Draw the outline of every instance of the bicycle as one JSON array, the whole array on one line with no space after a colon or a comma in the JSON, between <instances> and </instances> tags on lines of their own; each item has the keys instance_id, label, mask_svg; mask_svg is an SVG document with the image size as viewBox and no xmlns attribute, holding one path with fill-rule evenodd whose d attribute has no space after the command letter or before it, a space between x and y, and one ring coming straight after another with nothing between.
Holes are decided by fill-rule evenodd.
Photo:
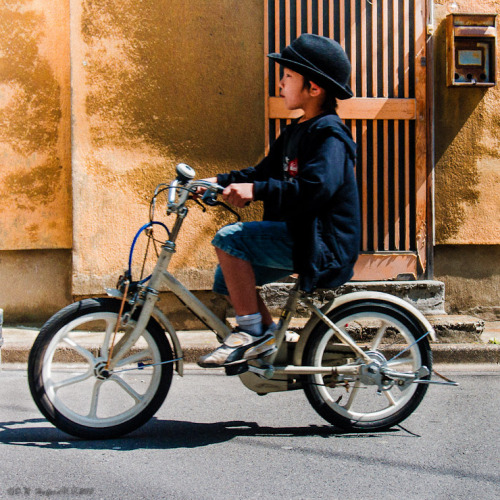
<instances>
[{"instance_id":1,"label":"bicycle","mask_svg":"<svg viewBox=\"0 0 500 500\"><path fill-rule=\"evenodd\" d=\"M231 332L230 328L199 300L167 270L175 250L178 234L188 214L187 201L194 201L204 208L220 205L237 215L233 210L217 199L223 188L203 180L195 180L195 170L184 164L178 164L176 179L155 189L150 208L150 220L137 234L130 251L129 268L119 279L116 289L107 290L109 298L86 299L67 306L50 318L42 328L31 350L28 365L29 388L36 404L44 416L59 429L81 438L96 439L117 437L135 430L149 420L164 402L171 384L174 368L182 376L184 371L183 354L177 333L166 315L157 307L160 285L164 284L199 318L213 331L221 342ZM431 380L432 358L429 338L436 339L434 329L420 312L402 299L381 292L356 292L333 298L320 307L295 284L290 291L275 333L278 351L265 358L249 361L225 368L228 375L238 375L245 386L260 395L282 391L303 389L310 404L330 424L345 431L378 431L392 427L407 418L420 404L430 383L456 384L450 381L436 382ZM131 258L138 235L157 226L162 227L167 233L152 274L137 281L131 278ZM167 215L176 215L172 229L154 219L156 201L161 192L167 195ZM300 303L311 312L311 317L301 331L293 335L287 330ZM63 363L68 352L78 359L69 366ZM98 349L85 340L98 337ZM201 200L195 194L199 187L205 190Z\"/></svg>"}]
</instances>

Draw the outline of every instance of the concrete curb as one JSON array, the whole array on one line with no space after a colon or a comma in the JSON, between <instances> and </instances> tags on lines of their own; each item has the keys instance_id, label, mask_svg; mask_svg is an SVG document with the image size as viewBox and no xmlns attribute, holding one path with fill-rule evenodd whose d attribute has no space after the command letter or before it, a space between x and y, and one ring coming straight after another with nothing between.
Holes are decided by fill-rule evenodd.
<instances>
[{"instance_id":1,"label":"concrete curb","mask_svg":"<svg viewBox=\"0 0 500 500\"><path fill-rule=\"evenodd\" d=\"M427 317L433 325L441 342L431 344L435 363L458 364L485 363L500 364L500 345L489 343L490 339L495 338L500 340L500 321L487 322L470 316L432 315ZM39 332L39 328L13 327L4 327L3 332L4 343L0 350L1 360L4 364L13 363L27 363L30 350ZM186 363L195 363L200 356L211 351L220 345L213 332L205 330L191 330L187 331L178 331L179 340L184 353L184 359ZM66 363L82 361L73 349L68 348L60 354L60 361ZM90 333L85 339L85 346L97 352L97 343ZM298 318L290 325L292 330L300 330L307 320ZM234 318L227 318L230 324L234 323Z\"/></svg>"},{"instance_id":2,"label":"concrete curb","mask_svg":"<svg viewBox=\"0 0 500 500\"><path fill-rule=\"evenodd\" d=\"M434 362L449 364L485 363L500 364L500 345L488 344L458 343L459 344L449 343L444 344L436 343L431 344ZM200 337L214 336L211 332L206 332L206 336L197 332L196 336L198 341L194 340L186 344L182 345L184 353L184 359L186 363L195 363L200 356L209 352L219 345L215 340L206 340ZM6 364L11 363L27 363L32 343L10 343L6 342L1 351L1 355L2 363ZM78 362L73 350L68 348L68 350L60 354L59 361L63 363ZM97 347L91 347L91 349L97 351Z\"/></svg>"}]
</instances>

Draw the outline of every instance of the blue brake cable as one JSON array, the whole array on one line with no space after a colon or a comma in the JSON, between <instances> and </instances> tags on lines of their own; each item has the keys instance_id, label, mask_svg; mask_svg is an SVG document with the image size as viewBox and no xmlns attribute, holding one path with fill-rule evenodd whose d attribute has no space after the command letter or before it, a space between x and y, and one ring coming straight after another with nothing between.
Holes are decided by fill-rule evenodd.
<instances>
[{"instance_id":1,"label":"blue brake cable","mask_svg":"<svg viewBox=\"0 0 500 500\"><path fill-rule=\"evenodd\" d=\"M170 238L170 232L168 228L164 223L157 221L151 221L143 225L137 232L132 242L129 254L128 267L128 275L131 276L133 252L137 241L142 232L154 225L159 225L165 229ZM150 279L151 275L150 275L137 282L138 284L142 284Z\"/></svg>"}]
</instances>

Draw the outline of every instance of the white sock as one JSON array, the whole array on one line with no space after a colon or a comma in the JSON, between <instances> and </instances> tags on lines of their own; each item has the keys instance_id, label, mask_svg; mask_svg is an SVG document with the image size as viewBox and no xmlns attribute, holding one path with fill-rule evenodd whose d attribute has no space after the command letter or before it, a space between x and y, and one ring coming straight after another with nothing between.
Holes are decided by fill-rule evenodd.
<instances>
[{"instance_id":1,"label":"white sock","mask_svg":"<svg viewBox=\"0 0 500 500\"><path fill-rule=\"evenodd\" d=\"M275 332L277 330L278 326L275 322L272 322L271 324L266 327L266 331L269 331L271 333Z\"/></svg>"},{"instance_id":2,"label":"white sock","mask_svg":"<svg viewBox=\"0 0 500 500\"><path fill-rule=\"evenodd\" d=\"M236 315L236 322L241 329L246 332L253 336L262 336L264 332L262 322L262 317L260 313L255 313L255 314L240 316Z\"/></svg>"}]
</instances>

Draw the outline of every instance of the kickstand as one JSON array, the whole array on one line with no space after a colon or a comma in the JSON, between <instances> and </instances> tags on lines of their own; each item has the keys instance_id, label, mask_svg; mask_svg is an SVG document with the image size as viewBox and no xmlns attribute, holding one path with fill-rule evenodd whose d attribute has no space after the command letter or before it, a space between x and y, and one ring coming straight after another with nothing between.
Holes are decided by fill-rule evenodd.
<instances>
[{"instance_id":1,"label":"kickstand","mask_svg":"<svg viewBox=\"0 0 500 500\"><path fill-rule=\"evenodd\" d=\"M456 382L449 379L443 375L439 373L435 370L433 370L433 373L442 379L446 382L451 385L457 386L460 385Z\"/></svg>"}]
</instances>

